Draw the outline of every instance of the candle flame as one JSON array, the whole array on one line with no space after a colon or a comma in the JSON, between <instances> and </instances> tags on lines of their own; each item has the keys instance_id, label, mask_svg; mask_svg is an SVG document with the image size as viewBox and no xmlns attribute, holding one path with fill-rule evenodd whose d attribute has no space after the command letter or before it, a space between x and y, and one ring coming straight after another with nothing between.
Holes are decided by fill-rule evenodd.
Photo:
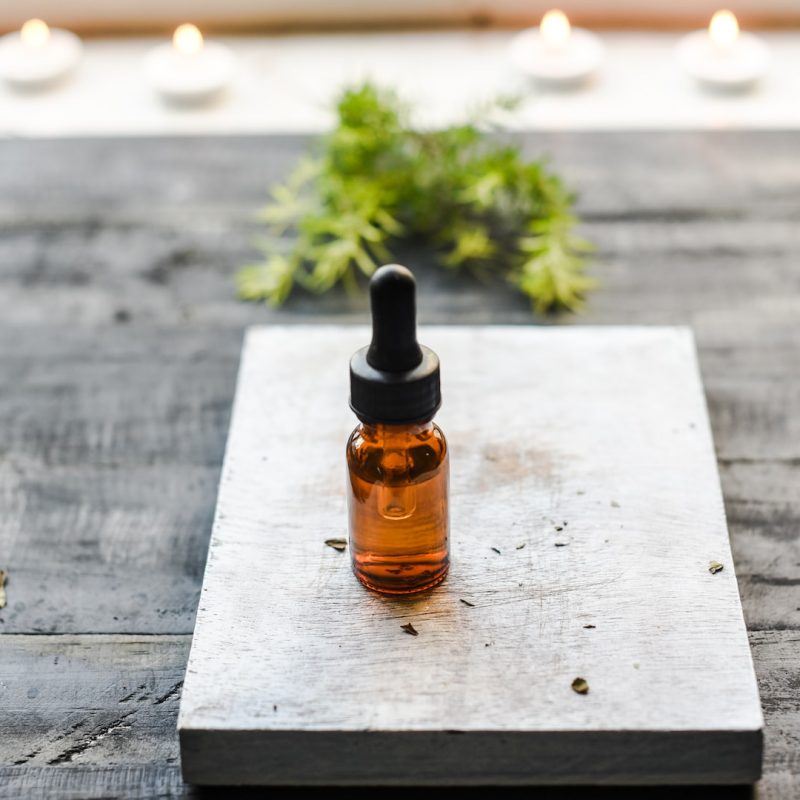
<instances>
[{"instance_id":1,"label":"candle flame","mask_svg":"<svg viewBox=\"0 0 800 800\"><path fill-rule=\"evenodd\" d=\"M192 55L198 53L203 47L203 37L200 31L195 25L186 23L177 27L173 36L173 46L181 55Z\"/></svg>"},{"instance_id":2,"label":"candle flame","mask_svg":"<svg viewBox=\"0 0 800 800\"><path fill-rule=\"evenodd\" d=\"M50 30L47 24L40 19L33 19L28 20L24 23L20 31L20 38L25 46L33 48L39 48L45 45L50 37Z\"/></svg>"},{"instance_id":3,"label":"candle flame","mask_svg":"<svg viewBox=\"0 0 800 800\"><path fill-rule=\"evenodd\" d=\"M558 46L562 45L569 39L571 32L571 28L570 23L567 17L561 10L555 9L546 12L542 18L540 25L540 34L545 43L552 46Z\"/></svg>"},{"instance_id":4,"label":"candle flame","mask_svg":"<svg viewBox=\"0 0 800 800\"><path fill-rule=\"evenodd\" d=\"M729 48L734 45L739 35L739 25L736 17L730 10L718 10L712 17L709 26L709 36L713 44L722 48Z\"/></svg>"}]
</instances>

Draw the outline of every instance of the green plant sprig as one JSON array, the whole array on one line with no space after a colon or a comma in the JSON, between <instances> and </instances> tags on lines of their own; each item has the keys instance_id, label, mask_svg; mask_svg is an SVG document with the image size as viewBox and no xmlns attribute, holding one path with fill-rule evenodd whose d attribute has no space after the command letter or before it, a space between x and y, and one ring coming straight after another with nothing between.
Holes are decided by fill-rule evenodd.
<instances>
[{"instance_id":1,"label":"green plant sprig","mask_svg":"<svg viewBox=\"0 0 800 800\"><path fill-rule=\"evenodd\" d=\"M270 235L261 245L265 260L242 268L236 278L241 298L280 305L296 285L321 294L339 283L357 291L360 276L370 276L379 265L392 259L392 244L407 237L426 237L437 249L439 264L448 269L469 269L484 275L504 277L529 296L537 312L579 308L595 281L585 274L585 255L590 246L574 234L573 197L543 161L526 161L517 147L497 143L474 122L438 130L419 130L410 125L408 108L391 92L367 83L344 92L337 104L338 124L324 140L320 156L301 160L286 183L272 187L272 202L260 213Z\"/></svg>"}]
</instances>

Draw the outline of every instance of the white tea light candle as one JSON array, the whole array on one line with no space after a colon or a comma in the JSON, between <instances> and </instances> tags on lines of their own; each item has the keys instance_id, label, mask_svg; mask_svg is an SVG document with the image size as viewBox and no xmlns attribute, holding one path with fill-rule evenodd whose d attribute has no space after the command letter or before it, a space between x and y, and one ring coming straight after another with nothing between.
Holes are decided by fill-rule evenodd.
<instances>
[{"instance_id":1,"label":"white tea light candle","mask_svg":"<svg viewBox=\"0 0 800 800\"><path fill-rule=\"evenodd\" d=\"M586 80L598 71L604 59L604 47L599 37L586 29L572 28L567 17L561 10L553 9L544 15L538 28L526 29L515 36L510 45L510 57L515 67L524 74L542 84L553 86L571 86Z\"/></svg>"},{"instance_id":2,"label":"white tea light candle","mask_svg":"<svg viewBox=\"0 0 800 800\"><path fill-rule=\"evenodd\" d=\"M176 29L171 43L158 46L146 55L143 66L146 79L166 101L177 104L199 104L207 101L221 92L230 82L233 76L235 65L234 55L228 47L216 42L206 42L197 27L191 24L183 24Z\"/></svg>"},{"instance_id":3,"label":"white tea light candle","mask_svg":"<svg viewBox=\"0 0 800 800\"><path fill-rule=\"evenodd\" d=\"M39 19L31 19L24 24L19 32L11 33L0 38L0 78L15 88L24 89L37 89L45 87L64 77L79 64L82 54L82 43L76 35L68 31L59 29L50 29L46 23Z\"/></svg>"},{"instance_id":4,"label":"white tea light candle","mask_svg":"<svg viewBox=\"0 0 800 800\"><path fill-rule=\"evenodd\" d=\"M751 34L740 32L738 21L734 14L727 10L720 10L714 14L707 29L691 32L679 41L676 52L677 59L685 71L702 84L713 88L733 90L749 88L766 73L769 61L768 47L763 40Z\"/></svg>"}]
</instances>

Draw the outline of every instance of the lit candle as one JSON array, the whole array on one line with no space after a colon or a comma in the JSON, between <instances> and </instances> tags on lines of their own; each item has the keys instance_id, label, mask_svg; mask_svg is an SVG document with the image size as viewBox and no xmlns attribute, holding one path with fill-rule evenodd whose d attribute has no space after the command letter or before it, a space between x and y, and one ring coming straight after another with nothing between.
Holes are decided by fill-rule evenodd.
<instances>
[{"instance_id":1,"label":"lit candle","mask_svg":"<svg viewBox=\"0 0 800 800\"><path fill-rule=\"evenodd\" d=\"M570 86L585 81L598 71L604 58L604 46L598 37L586 29L572 28L567 17L561 10L553 9L544 15L538 28L531 28L518 33L511 42L510 57L516 68L539 83L555 86Z\"/></svg>"},{"instance_id":2,"label":"lit candle","mask_svg":"<svg viewBox=\"0 0 800 800\"><path fill-rule=\"evenodd\" d=\"M730 10L719 10L712 16L708 29L691 32L679 41L676 53L679 62L687 73L706 86L721 89L737 90L750 87L766 73L769 60L769 51L763 40L751 34L740 32L738 20Z\"/></svg>"},{"instance_id":3,"label":"lit candle","mask_svg":"<svg viewBox=\"0 0 800 800\"><path fill-rule=\"evenodd\" d=\"M554 9L545 13L540 24L539 31L542 42L545 48L552 52L562 51L569 41L571 34L571 25L566 15L558 9Z\"/></svg>"},{"instance_id":4,"label":"lit candle","mask_svg":"<svg viewBox=\"0 0 800 800\"><path fill-rule=\"evenodd\" d=\"M234 72L235 60L232 52L228 47L216 42L206 42L197 27L191 24L182 24L175 30L171 43L157 46L146 55L144 63L145 76L154 89L167 101L178 104L196 104L204 102L217 95L230 83Z\"/></svg>"},{"instance_id":5,"label":"lit candle","mask_svg":"<svg viewBox=\"0 0 800 800\"><path fill-rule=\"evenodd\" d=\"M732 52L740 35L740 31L738 21L735 15L731 12L727 10L721 10L714 13L709 24L708 35L711 45L718 53L725 55Z\"/></svg>"},{"instance_id":6,"label":"lit candle","mask_svg":"<svg viewBox=\"0 0 800 800\"><path fill-rule=\"evenodd\" d=\"M0 38L0 77L9 84L19 89L37 89L51 84L71 72L80 62L82 51L81 41L76 35L68 31L59 29L50 29L45 22L39 19L31 19L24 24L19 32L8 34Z\"/></svg>"}]
</instances>

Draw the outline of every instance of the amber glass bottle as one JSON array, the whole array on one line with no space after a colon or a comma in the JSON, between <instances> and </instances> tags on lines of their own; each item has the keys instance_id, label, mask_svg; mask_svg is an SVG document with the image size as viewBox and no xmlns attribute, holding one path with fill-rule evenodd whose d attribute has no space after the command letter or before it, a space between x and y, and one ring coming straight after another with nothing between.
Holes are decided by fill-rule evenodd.
<instances>
[{"instance_id":1,"label":"amber glass bottle","mask_svg":"<svg viewBox=\"0 0 800 800\"><path fill-rule=\"evenodd\" d=\"M442 430L431 420L441 404L438 357L429 349L419 345L416 339L414 276L405 268L392 264L377 271L370 284L373 324L372 344L356 352L351 361L351 407L361 421L348 440L346 453L349 477L348 496L351 559L356 576L369 588L389 594L408 594L430 588L445 578L449 564L449 533L448 500L449 466L447 444Z\"/></svg>"}]
</instances>

